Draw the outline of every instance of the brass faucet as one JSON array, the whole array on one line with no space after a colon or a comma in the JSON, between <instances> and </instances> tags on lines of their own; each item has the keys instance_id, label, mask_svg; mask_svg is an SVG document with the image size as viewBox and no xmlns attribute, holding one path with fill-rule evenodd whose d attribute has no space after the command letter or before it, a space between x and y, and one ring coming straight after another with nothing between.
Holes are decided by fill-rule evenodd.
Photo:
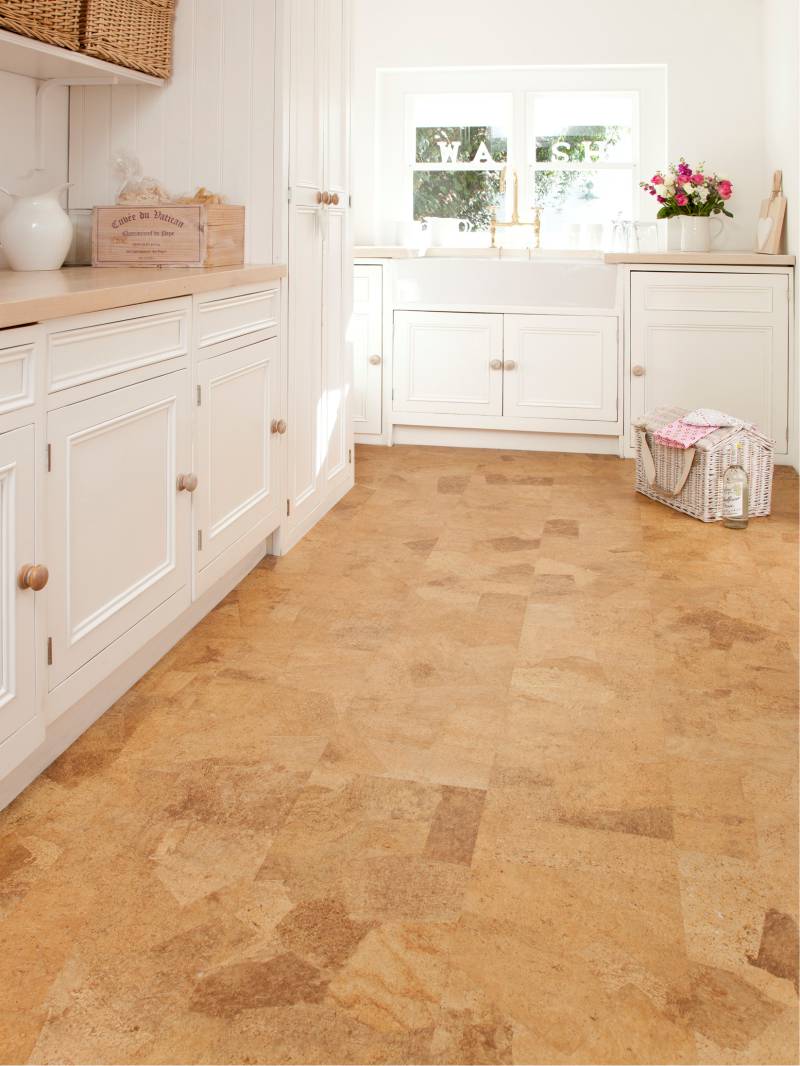
<instances>
[{"instance_id":1,"label":"brass faucet","mask_svg":"<svg viewBox=\"0 0 800 1066\"><path fill-rule=\"evenodd\" d=\"M496 215L496 208L493 209L492 218L490 223L491 247L496 248L496 233L498 228L532 228L534 236L534 248L538 250L540 246L541 214L542 208L538 206L533 207L534 217L531 221L522 221L519 214L519 179L517 171L513 168L513 199L512 216L510 221L498 221ZM506 165L500 173L500 194L504 193L506 188L506 176L508 168Z\"/></svg>"}]
</instances>

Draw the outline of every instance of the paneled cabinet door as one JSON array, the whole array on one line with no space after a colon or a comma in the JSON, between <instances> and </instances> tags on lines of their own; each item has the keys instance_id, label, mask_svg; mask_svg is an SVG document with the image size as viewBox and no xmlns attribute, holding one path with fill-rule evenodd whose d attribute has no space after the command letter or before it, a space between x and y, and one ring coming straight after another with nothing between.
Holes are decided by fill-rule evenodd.
<instances>
[{"instance_id":1,"label":"paneled cabinet door","mask_svg":"<svg viewBox=\"0 0 800 1066\"><path fill-rule=\"evenodd\" d=\"M377 265L359 266L354 267L352 332L353 342L353 425L356 433L380 435L382 428L382 376L383 364L382 267Z\"/></svg>"},{"instance_id":2,"label":"paneled cabinet door","mask_svg":"<svg viewBox=\"0 0 800 1066\"><path fill-rule=\"evenodd\" d=\"M34 614L35 591L19 588L18 579L21 567L37 562L34 551L34 428L27 427L0 435L0 617L0 778L10 772L40 743L44 736L42 720L37 712L35 688Z\"/></svg>"},{"instance_id":3,"label":"paneled cabinet door","mask_svg":"<svg viewBox=\"0 0 800 1066\"><path fill-rule=\"evenodd\" d=\"M292 188L293 202L316 202L316 194L324 189L324 110L326 23L323 7L328 0L292 0L290 6L290 81L289 184Z\"/></svg>"},{"instance_id":4,"label":"paneled cabinet door","mask_svg":"<svg viewBox=\"0 0 800 1066\"><path fill-rule=\"evenodd\" d=\"M322 395L322 252L320 212L315 208L292 204L290 215L290 246L289 257L291 276L288 288L289 345L288 374L288 470L289 526L301 523L319 506L324 476L323 465L326 446Z\"/></svg>"},{"instance_id":5,"label":"paneled cabinet door","mask_svg":"<svg viewBox=\"0 0 800 1066\"><path fill-rule=\"evenodd\" d=\"M278 425L272 433L271 422L280 420L279 379L279 341L273 337L201 362L196 370L201 399L197 413L197 467L198 485L195 495L195 522L203 540L198 541L197 568L201 571L228 548L257 525L274 518L274 529L280 524L278 443L282 438Z\"/></svg>"},{"instance_id":6,"label":"paneled cabinet door","mask_svg":"<svg viewBox=\"0 0 800 1066\"><path fill-rule=\"evenodd\" d=\"M495 313L395 312L394 377L394 411L401 412L498 416L502 415L503 361L503 316Z\"/></svg>"},{"instance_id":7,"label":"paneled cabinet door","mask_svg":"<svg viewBox=\"0 0 800 1066\"><path fill-rule=\"evenodd\" d=\"M618 416L618 383L617 326L615 318L598 316L506 315L505 321L504 389L503 416L511 418L616 421Z\"/></svg>"},{"instance_id":8,"label":"paneled cabinet door","mask_svg":"<svg viewBox=\"0 0 800 1066\"><path fill-rule=\"evenodd\" d=\"M352 286L352 261L347 241L347 220L345 207L341 204L326 208L323 268L323 355L324 463L326 492L334 492L351 474L350 460L353 431L349 415L352 378L352 352L347 335Z\"/></svg>"},{"instance_id":9,"label":"paneled cabinet door","mask_svg":"<svg viewBox=\"0 0 800 1066\"><path fill-rule=\"evenodd\" d=\"M47 481L48 526L46 531L51 577L47 598L48 633L52 640L51 690L111 644L163 602L188 585L190 568L191 495L179 489L178 475L191 473L191 445L188 371L180 371L61 408L47 416L52 468Z\"/></svg>"},{"instance_id":10,"label":"paneled cabinet door","mask_svg":"<svg viewBox=\"0 0 800 1066\"><path fill-rule=\"evenodd\" d=\"M788 445L789 277L785 274L634 271L631 275L631 347L630 368L631 424L655 406L711 407L753 423L776 442L776 452L785 453Z\"/></svg>"}]
</instances>

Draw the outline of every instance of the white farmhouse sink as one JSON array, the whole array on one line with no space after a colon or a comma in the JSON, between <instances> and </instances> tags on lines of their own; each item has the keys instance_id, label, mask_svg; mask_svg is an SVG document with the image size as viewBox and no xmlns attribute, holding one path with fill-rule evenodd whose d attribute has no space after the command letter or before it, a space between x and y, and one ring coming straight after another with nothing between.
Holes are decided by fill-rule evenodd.
<instances>
[{"instance_id":1,"label":"white farmhouse sink","mask_svg":"<svg viewBox=\"0 0 800 1066\"><path fill-rule=\"evenodd\" d=\"M598 259L543 258L539 259L491 259L467 257L399 259L393 263L395 308L428 308L437 307L463 310L584 308L589 309L612 309L616 306L617 268Z\"/></svg>"}]
</instances>

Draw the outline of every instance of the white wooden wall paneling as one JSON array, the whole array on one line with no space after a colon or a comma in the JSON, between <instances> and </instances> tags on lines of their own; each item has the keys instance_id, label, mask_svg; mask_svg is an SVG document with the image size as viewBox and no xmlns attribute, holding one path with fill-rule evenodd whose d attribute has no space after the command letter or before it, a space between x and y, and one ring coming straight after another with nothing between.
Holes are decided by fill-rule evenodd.
<instances>
[{"instance_id":1,"label":"white wooden wall paneling","mask_svg":"<svg viewBox=\"0 0 800 1066\"><path fill-rule=\"evenodd\" d=\"M173 78L164 89L128 86L73 88L70 93L70 143L69 147L70 207L85 208L114 201L117 190L109 159L114 151L124 148L139 158L145 174L161 179L171 194L188 195L201 185L224 194L230 202L244 203L247 208L246 259L255 263L272 261L275 76L275 0L182 0L177 9Z\"/></svg>"}]
</instances>

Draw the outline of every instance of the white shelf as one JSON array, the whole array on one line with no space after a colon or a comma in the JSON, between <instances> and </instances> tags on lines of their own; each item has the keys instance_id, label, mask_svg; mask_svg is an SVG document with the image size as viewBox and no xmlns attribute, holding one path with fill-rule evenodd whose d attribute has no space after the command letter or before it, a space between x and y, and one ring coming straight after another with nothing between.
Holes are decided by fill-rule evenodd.
<instances>
[{"instance_id":1,"label":"white shelf","mask_svg":"<svg viewBox=\"0 0 800 1066\"><path fill-rule=\"evenodd\" d=\"M0 30L0 70L44 81L55 79L86 79L93 78L116 79L118 84L161 86L165 84L164 80L108 62L54 46L4 30Z\"/></svg>"}]
</instances>

